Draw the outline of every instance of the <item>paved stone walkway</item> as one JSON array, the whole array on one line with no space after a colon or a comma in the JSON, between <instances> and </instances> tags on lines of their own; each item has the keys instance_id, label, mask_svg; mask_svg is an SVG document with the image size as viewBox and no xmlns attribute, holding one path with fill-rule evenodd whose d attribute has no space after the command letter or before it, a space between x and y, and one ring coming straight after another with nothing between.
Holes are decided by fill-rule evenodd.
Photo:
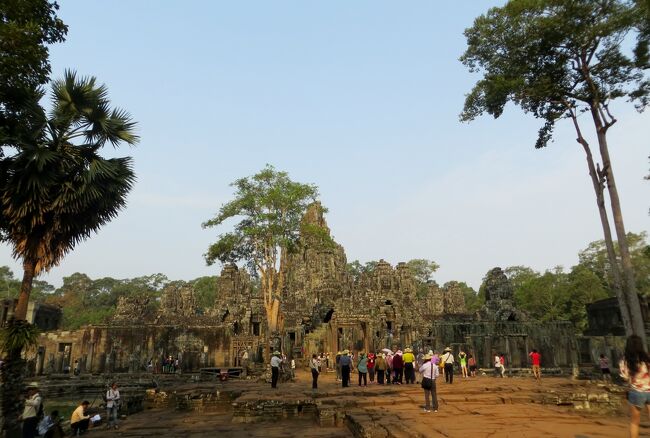
<instances>
[{"instance_id":1,"label":"paved stone walkway","mask_svg":"<svg viewBox=\"0 0 650 438\"><path fill-rule=\"evenodd\" d=\"M332 405L345 414L345 420L337 426L321 427L311 414L261 423L232 423L233 413L226 402L223 408L204 412L178 412L173 407L148 409L123 421L120 430L107 431L99 428L88 432L91 437L147 437L151 436L180 437L300 437L304 438L361 436L373 438L404 437L569 437L573 438L626 437L629 418L621 392L611 392L601 385L564 378L546 378L538 385L533 379L523 378L496 379L485 376L469 379L456 379L453 385L438 381L439 412L424 413L421 407L424 401L420 385L396 385L340 388L331 372L321 377L318 392L312 395L310 388L310 375L299 371L296 382L282 384L276 391L267 384L248 381L232 381L207 387L224 392L234 391L238 394L237 403L255 403L261 400L274 400L285 403L294 400L312 400L325 405ZM573 406L557 406L554 400L565 401L577 394L590 394L588 398L608 397L614 406L620 406L618 411L595 409L576 410ZM175 389L180 392L207 388L203 382L195 387L185 385ZM649 434L650 428L645 417L642 432Z\"/></svg>"}]
</instances>

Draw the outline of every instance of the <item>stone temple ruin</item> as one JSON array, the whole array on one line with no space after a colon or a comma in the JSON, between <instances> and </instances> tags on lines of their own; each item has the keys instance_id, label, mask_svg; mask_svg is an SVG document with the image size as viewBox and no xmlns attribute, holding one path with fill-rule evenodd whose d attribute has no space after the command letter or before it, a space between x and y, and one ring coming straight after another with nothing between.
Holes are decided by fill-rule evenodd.
<instances>
[{"instance_id":1,"label":"stone temple ruin","mask_svg":"<svg viewBox=\"0 0 650 438\"><path fill-rule=\"evenodd\" d=\"M346 269L347 261L343 246L305 233L301 237L297 252L289 255L283 269L285 284L281 299L283 320L282 347L287 356L301 358L316 352L336 352L345 349L356 351L375 351L386 348L442 349L446 346L475 353L480 367L491 367L494 352L504 352L511 367L526 366L528 352L533 348L540 350L550 366L570 368L576 364L576 342L570 322L540 323L530 321L514 306L512 287L500 268L493 269L487 276L486 304L480 312L471 315L466 311L463 294L457 283L451 281L444 288L432 283L419 292L413 273L404 262L394 267L381 259L374 270L355 278ZM248 352L250 361L261 361L265 347L266 317L261 294L255 290L248 272L233 265L225 265L221 271L218 287L219 294L211 308L201 312L197 310L192 288L185 284L170 284L165 290L158 309L153 312L147 299L124 297L120 299L114 318L104 325L90 326L74 331L49 331L41 335L35 369L37 374L58 372L78 359L84 372L133 372L146 370L149 361L156 364L169 355L179 358L183 371L195 371L208 367L240 367L243 351ZM319 204L314 204L307 211L303 221L330 234Z\"/></svg>"}]
</instances>

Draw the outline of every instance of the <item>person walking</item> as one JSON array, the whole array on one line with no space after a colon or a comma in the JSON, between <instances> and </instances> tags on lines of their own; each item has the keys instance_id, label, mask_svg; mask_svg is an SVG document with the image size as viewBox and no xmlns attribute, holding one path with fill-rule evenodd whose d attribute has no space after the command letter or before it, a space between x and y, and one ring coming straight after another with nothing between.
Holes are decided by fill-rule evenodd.
<instances>
[{"instance_id":1,"label":"person walking","mask_svg":"<svg viewBox=\"0 0 650 438\"><path fill-rule=\"evenodd\" d=\"M394 372L393 384L401 385L403 382L403 364L404 366L403 358L403 354L401 350L398 350L393 358L392 365Z\"/></svg>"},{"instance_id":2,"label":"person walking","mask_svg":"<svg viewBox=\"0 0 650 438\"><path fill-rule=\"evenodd\" d=\"M357 365L358 379L359 385L360 387L363 379L363 387L367 386L367 378L368 368L367 366L368 360L364 352L359 353L359 357Z\"/></svg>"},{"instance_id":3,"label":"person walking","mask_svg":"<svg viewBox=\"0 0 650 438\"><path fill-rule=\"evenodd\" d=\"M505 365L505 355L504 353L500 353L499 355L500 367L501 377L504 378L505 378L505 374L506 370Z\"/></svg>"},{"instance_id":4,"label":"person walking","mask_svg":"<svg viewBox=\"0 0 650 438\"><path fill-rule=\"evenodd\" d=\"M342 353L340 360L341 367L342 381L342 387L347 387L349 386L351 366L352 363L352 359L349 354L349 350L345 349Z\"/></svg>"},{"instance_id":5,"label":"person walking","mask_svg":"<svg viewBox=\"0 0 650 438\"><path fill-rule=\"evenodd\" d=\"M467 359L467 355L462 349L459 353L459 362L461 370L461 376L465 378L468 378Z\"/></svg>"},{"instance_id":6,"label":"person walking","mask_svg":"<svg viewBox=\"0 0 650 438\"><path fill-rule=\"evenodd\" d=\"M374 383L375 369L375 363L376 357L374 353L369 353L368 356L368 360L367 364L369 379L371 384Z\"/></svg>"},{"instance_id":7,"label":"person walking","mask_svg":"<svg viewBox=\"0 0 650 438\"><path fill-rule=\"evenodd\" d=\"M415 356L412 350L409 346L408 348L406 348L403 356L404 370L406 384L411 384L415 383Z\"/></svg>"},{"instance_id":8,"label":"person walking","mask_svg":"<svg viewBox=\"0 0 650 438\"><path fill-rule=\"evenodd\" d=\"M106 394L107 423L107 427L109 430L112 426L114 429L118 429L118 414L120 399L120 394L117 383L113 382L108 390Z\"/></svg>"},{"instance_id":9,"label":"person walking","mask_svg":"<svg viewBox=\"0 0 650 438\"><path fill-rule=\"evenodd\" d=\"M20 417L23 423L22 434L23 438L35 438L38 432L37 430L39 419L39 413L42 413L42 405L43 401L39 389L37 382L31 382L27 387L27 396L25 400L23 413Z\"/></svg>"},{"instance_id":10,"label":"person walking","mask_svg":"<svg viewBox=\"0 0 650 438\"><path fill-rule=\"evenodd\" d=\"M292 381L295 380L295 376L296 364L295 360L292 356L291 362L290 360L291 377Z\"/></svg>"},{"instance_id":11,"label":"person walking","mask_svg":"<svg viewBox=\"0 0 650 438\"><path fill-rule=\"evenodd\" d=\"M446 383L453 384L453 374L454 360L454 356L450 347L446 347L443 352L441 360L444 365L444 369L445 379Z\"/></svg>"},{"instance_id":12,"label":"person walking","mask_svg":"<svg viewBox=\"0 0 650 438\"><path fill-rule=\"evenodd\" d=\"M379 353L376 360L375 365L376 372L377 376L377 383L380 385L384 385L385 378L386 374L386 370L387 366L384 353Z\"/></svg>"},{"instance_id":13,"label":"person walking","mask_svg":"<svg viewBox=\"0 0 650 438\"><path fill-rule=\"evenodd\" d=\"M335 357L336 378L337 382L341 381L342 376L341 374L341 370L340 359L342 355L342 351L338 351Z\"/></svg>"},{"instance_id":14,"label":"person walking","mask_svg":"<svg viewBox=\"0 0 650 438\"><path fill-rule=\"evenodd\" d=\"M281 353L278 351L274 351L270 361L272 376L271 388L277 388L277 382L278 382L280 366L282 361L281 357Z\"/></svg>"},{"instance_id":15,"label":"person walking","mask_svg":"<svg viewBox=\"0 0 650 438\"><path fill-rule=\"evenodd\" d=\"M646 408L650 416L650 357L645 349L643 340L637 335L632 335L627 338L625 347L624 356L619 364L620 376L629 383L628 400L630 407L631 420L630 421L630 438L638 438L641 413L642 409Z\"/></svg>"},{"instance_id":16,"label":"person walking","mask_svg":"<svg viewBox=\"0 0 650 438\"><path fill-rule=\"evenodd\" d=\"M534 349L533 349L531 353L529 353L529 357L531 358L532 364L532 368L535 379L539 382L540 382L541 378L541 354L536 351L538 350Z\"/></svg>"},{"instance_id":17,"label":"person walking","mask_svg":"<svg viewBox=\"0 0 650 438\"><path fill-rule=\"evenodd\" d=\"M499 355L495 353L494 360L494 377L498 376L503 377L503 373L501 372L501 368L502 364L501 363L501 359Z\"/></svg>"},{"instance_id":18,"label":"person walking","mask_svg":"<svg viewBox=\"0 0 650 438\"><path fill-rule=\"evenodd\" d=\"M318 386L318 379L320 372L319 374L318 367L318 359L316 354L314 353L310 361L310 368L312 376L312 391L316 390Z\"/></svg>"},{"instance_id":19,"label":"person walking","mask_svg":"<svg viewBox=\"0 0 650 438\"><path fill-rule=\"evenodd\" d=\"M438 412L438 405L436 389L436 380L439 375L439 367L432 361L433 355L429 353L423 357L423 363L419 368L419 372L422 377L422 381L421 386L424 391L425 401L424 412Z\"/></svg>"},{"instance_id":20,"label":"person walking","mask_svg":"<svg viewBox=\"0 0 650 438\"><path fill-rule=\"evenodd\" d=\"M386 368L386 382L387 384L391 384L391 375L393 371L393 364L394 356L392 352L387 354L385 358L386 360L387 367Z\"/></svg>"},{"instance_id":21,"label":"person walking","mask_svg":"<svg viewBox=\"0 0 650 438\"><path fill-rule=\"evenodd\" d=\"M468 361L470 376L472 377L476 377L477 366L476 359L472 356L474 355L470 353L468 356Z\"/></svg>"}]
</instances>

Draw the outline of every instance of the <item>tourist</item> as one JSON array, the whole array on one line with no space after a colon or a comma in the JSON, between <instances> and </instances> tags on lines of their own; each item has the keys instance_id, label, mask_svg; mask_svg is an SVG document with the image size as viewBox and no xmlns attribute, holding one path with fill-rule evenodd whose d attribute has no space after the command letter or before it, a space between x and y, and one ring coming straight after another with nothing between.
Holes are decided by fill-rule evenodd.
<instances>
[{"instance_id":1,"label":"tourist","mask_svg":"<svg viewBox=\"0 0 650 438\"><path fill-rule=\"evenodd\" d=\"M373 353L369 353L368 356L368 360L367 364L369 379L371 384L374 383L375 369L375 354Z\"/></svg>"},{"instance_id":2,"label":"tourist","mask_svg":"<svg viewBox=\"0 0 650 438\"><path fill-rule=\"evenodd\" d=\"M312 376L312 391L315 391L317 389L318 377L320 373L318 370L318 361L317 356L314 352L310 361L310 368Z\"/></svg>"},{"instance_id":3,"label":"tourist","mask_svg":"<svg viewBox=\"0 0 650 438\"><path fill-rule=\"evenodd\" d=\"M392 365L394 372L393 384L397 384L401 385L403 382L403 366L404 368L403 354L401 350L398 350L393 358Z\"/></svg>"},{"instance_id":4,"label":"tourist","mask_svg":"<svg viewBox=\"0 0 650 438\"><path fill-rule=\"evenodd\" d=\"M278 382L280 366L282 362L281 357L281 353L278 351L274 351L270 361L272 376L271 388L277 388L277 382Z\"/></svg>"},{"instance_id":5,"label":"tourist","mask_svg":"<svg viewBox=\"0 0 650 438\"><path fill-rule=\"evenodd\" d=\"M150 359L147 364L147 370L149 373L153 373L153 358L150 358Z\"/></svg>"},{"instance_id":6,"label":"tourist","mask_svg":"<svg viewBox=\"0 0 650 438\"><path fill-rule=\"evenodd\" d=\"M74 375L77 376L80 374L80 364L79 360L75 360L74 362L74 366L73 371Z\"/></svg>"},{"instance_id":7,"label":"tourist","mask_svg":"<svg viewBox=\"0 0 650 438\"><path fill-rule=\"evenodd\" d=\"M407 347L403 355L404 370L405 378L407 384L411 384L415 383L415 371L414 367L415 357L410 347Z\"/></svg>"},{"instance_id":8,"label":"tourist","mask_svg":"<svg viewBox=\"0 0 650 438\"><path fill-rule=\"evenodd\" d=\"M444 369L445 379L446 383L453 384L453 376L454 360L454 356L450 347L446 347L443 352L441 359L441 361L444 365Z\"/></svg>"},{"instance_id":9,"label":"tourist","mask_svg":"<svg viewBox=\"0 0 650 438\"><path fill-rule=\"evenodd\" d=\"M393 369L393 364L394 356L391 351L391 353L386 354L386 365L387 363L386 372L386 382L387 384L391 384L391 376Z\"/></svg>"},{"instance_id":10,"label":"tourist","mask_svg":"<svg viewBox=\"0 0 650 438\"><path fill-rule=\"evenodd\" d=\"M500 353L499 356L500 363L500 367L501 377L504 378L505 378L506 369L505 366L505 355L504 353Z\"/></svg>"},{"instance_id":11,"label":"tourist","mask_svg":"<svg viewBox=\"0 0 650 438\"><path fill-rule=\"evenodd\" d=\"M180 366L180 362L179 358L176 358L174 362L174 373L180 372L181 371Z\"/></svg>"},{"instance_id":12,"label":"tourist","mask_svg":"<svg viewBox=\"0 0 650 438\"><path fill-rule=\"evenodd\" d=\"M73 412L71 417L70 424L72 430L73 436L77 436L85 433L89 427L90 423L90 416L85 414L90 404L87 400L84 400Z\"/></svg>"},{"instance_id":13,"label":"tourist","mask_svg":"<svg viewBox=\"0 0 650 438\"><path fill-rule=\"evenodd\" d=\"M468 362L470 374L471 377L476 377L477 368L476 359L472 356L474 355L470 353L468 356Z\"/></svg>"},{"instance_id":14,"label":"tourist","mask_svg":"<svg viewBox=\"0 0 650 438\"><path fill-rule=\"evenodd\" d=\"M383 353L379 353L376 358L375 367L377 375L377 383L384 386L384 380L385 380L387 364L386 363L385 356Z\"/></svg>"},{"instance_id":15,"label":"tourist","mask_svg":"<svg viewBox=\"0 0 650 438\"><path fill-rule=\"evenodd\" d=\"M650 357L645 350L643 339L636 335L632 335L627 338L623 359L619 362L619 368L621 376L629 382L628 400L630 407L631 418L630 427L630 438L637 438L639 435L639 427L641 414L641 410L645 407L650 415L650 376L649 372L650 366Z\"/></svg>"},{"instance_id":16,"label":"tourist","mask_svg":"<svg viewBox=\"0 0 650 438\"><path fill-rule=\"evenodd\" d=\"M340 360L342 379L342 387L348 387L349 385L352 360L349 354L349 350L345 349L342 353Z\"/></svg>"},{"instance_id":17,"label":"tourist","mask_svg":"<svg viewBox=\"0 0 650 438\"><path fill-rule=\"evenodd\" d=\"M535 379L539 382L540 382L541 378L541 354L536 351L538 350L534 349L533 349L531 353L529 353L529 357L531 358L532 364L532 368Z\"/></svg>"},{"instance_id":18,"label":"tourist","mask_svg":"<svg viewBox=\"0 0 650 438\"><path fill-rule=\"evenodd\" d=\"M326 371L330 369L330 352L326 353L325 358L326 367Z\"/></svg>"},{"instance_id":19,"label":"tourist","mask_svg":"<svg viewBox=\"0 0 650 438\"><path fill-rule=\"evenodd\" d=\"M340 360L342 355L342 351L338 351L335 357L336 377L336 382L342 381L341 380L341 369Z\"/></svg>"},{"instance_id":20,"label":"tourist","mask_svg":"<svg viewBox=\"0 0 650 438\"><path fill-rule=\"evenodd\" d=\"M241 364L243 369L246 370L247 370L248 367L249 355L247 350L244 350L244 351L241 358Z\"/></svg>"},{"instance_id":21,"label":"tourist","mask_svg":"<svg viewBox=\"0 0 650 438\"><path fill-rule=\"evenodd\" d=\"M419 367L419 372L422 376L422 383L421 385L424 391L425 401L424 412L431 412L432 408L435 413L438 409L438 405L436 389L436 380L439 375L439 369L433 361L433 356L431 352L423 357L424 363Z\"/></svg>"},{"instance_id":22,"label":"tourist","mask_svg":"<svg viewBox=\"0 0 650 438\"><path fill-rule=\"evenodd\" d=\"M295 380L295 376L296 364L295 360L292 356L292 358L290 362L291 378L293 380Z\"/></svg>"},{"instance_id":23,"label":"tourist","mask_svg":"<svg viewBox=\"0 0 650 438\"><path fill-rule=\"evenodd\" d=\"M60 424L61 420L59 417L59 414L57 410L53 410L50 415L46 416L39 422L38 429L38 434L45 438L59 438L65 436Z\"/></svg>"},{"instance_id":24,"label":"tourist","mask_svg":"<svg viewBox=\"0 0 650 438\"><path fill-rule=\"evenodd\" d=\"M611 381L611 374L609 366L609 361L607 357L603 354L601 354L599 360L599 365L601 372L603 382L604 381L612 382Z\"/></svg>"},{"instance_id":25,"label":"tourist","mask_svg":"<svg viewBox=\"0 0 650 438\"><path fill-rule=\"evenodd\" d=\"M360 387L363 378L363 386L367 386L367 378L368 368L367 366L368 360L366 356L363 352L360 352L358 361L357 365L358 379L359 385Z\"/></svg>"},{"instance_id":26,"label":"tourist","mask_svg":"<svg viewBox=\"0 0 650 438\"><path fill-rule=\"evenodd\" d=\"M498 353L497 355L495 352L494 361L494 377L495 377L499 376L503 378L504 374L501 370L503 366L502 361L501 363L501 358Z\"/></svg>"},{"instance_id":27,"label":"tourist","mask_svg":"<svg viewBox=\"0 0 650 438\"><path fill-rule=\"evenodd\" d=\"M27 396L24 403L24 407L22 415L20 417L23 423L23 438L34 438L37 434L37 429L40 413L42 413L43 407L43 401L39 391L38 384L37 382L31 382L27 387Z\"/></svg>"},{"instance_id":28,"label":"tourist","mask_svg":"<svg viewBox=\"0 0 650 438\"><path fill-rule=\"evenodd\" d=\"M120 394L117 383L113 382L108 390L106 394L107 423L107 428L111 428L118 429L118 416L119 406L121 401Z\"/></svg>"},{"instance_id":29,"label":"tourist","mask_svg":"<svg viewBox=\"0 0 650 438\"><path fill-rule=\"evenodd\" d=\"M458 356L459 358L459 362L461 370L461 376L465 378L468 378L467 359L467 354L462 350L461 349Z\"/></svg>"},{"instance_id":30,"label":"tourist","mask_svg":"<svg viewBox=\"0 0 650 438\"><path fill-rule=\"evenodd\" d=\"M318 371L320 374L322 371L323 353L320 353L320 354L317 359Z\"/></svg>"}]
</instances>

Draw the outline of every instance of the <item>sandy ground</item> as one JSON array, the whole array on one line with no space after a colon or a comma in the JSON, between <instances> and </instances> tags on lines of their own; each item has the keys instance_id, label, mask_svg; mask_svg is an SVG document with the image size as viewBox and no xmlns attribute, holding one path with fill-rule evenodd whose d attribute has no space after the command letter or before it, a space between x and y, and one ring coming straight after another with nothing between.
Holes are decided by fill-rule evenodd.
<instances>
[{"instance_id":1,"label":"sandy ground","mask_svg":"<svg viewBox=\"0 0 650 438\"><path fill-rule=\"evenodd\" d=\"M348 388L341 388L332 372L320 377L318 392L312 396L324 402L344 405L349 419L363 426L369 437L532 437L570 437L574 438L601 437L625 437L628 433L628 415L626 402L621 399L619 411L606 413L594 410L577 410L573 407L539 403L543 399L574 393L607 393L616 400L621 394L609 394L603 386L595 383L559 378L544 378L540 384L529 378L497 379L485 376L469 379L456 378L452 386L438 380L439 412L424 413L422 409L424 398L420 385L400 385L359 387L355 384ZM220 412L180 412L168 409L148 409L121 422L119 430L106 430L99 427L89 431L88 437L147 437L151 436L180 437L334 437L352 437L352 432L346 427L321 427L310 417L289 419L250 424L231 423L232 414L227 408ZM224 391L235 389L243 392L238 401L265 399L312 398L310 375L299 370L296 381L282 384L275 390L268 384L246 381L233 381L214 385ZM642 422L642 436L650 436L650 423L645 417Z\"/></svg>"}]
</instances>

